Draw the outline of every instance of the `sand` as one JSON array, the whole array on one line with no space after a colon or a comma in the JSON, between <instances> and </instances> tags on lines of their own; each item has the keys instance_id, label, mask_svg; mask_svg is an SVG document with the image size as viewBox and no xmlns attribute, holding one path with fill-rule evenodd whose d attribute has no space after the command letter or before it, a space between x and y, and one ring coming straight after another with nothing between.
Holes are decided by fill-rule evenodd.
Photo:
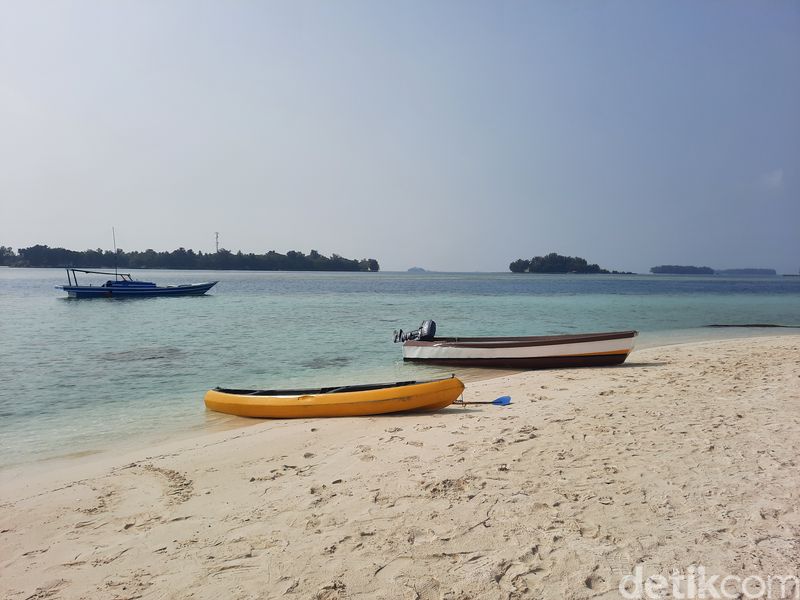
<instances>
[{"instance_id":1,"label":"sand","mask_svg":"<svg viewBox=\"0 0 800 600\"><path fill-rule=\"evenodd\" d=\"M111 458L74 460L53 473L0 479L0 596L7 598L420 598L620 598L619 581L640 567L648 574L668 574L701 565L709 574L748 576L796 575L800 559L800 335L668 346L635 352L623 367L519 373L468 384L465 400L489 400L509 393L513 405L451 408L438 413L367 418L266 422Z\"/></svg>"}]
</instances>

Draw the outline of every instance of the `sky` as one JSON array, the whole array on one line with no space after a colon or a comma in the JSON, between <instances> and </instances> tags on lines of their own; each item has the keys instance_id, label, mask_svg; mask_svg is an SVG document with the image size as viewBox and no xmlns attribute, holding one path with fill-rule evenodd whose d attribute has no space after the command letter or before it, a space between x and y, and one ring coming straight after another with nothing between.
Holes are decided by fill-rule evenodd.
<instances>
[{"instance_id":1,"label":"sky","mask_svg":"<svg viewBox=\"0 0 800 600\"><path fill-rule=\"evenodd\" d=\"M190 248L213 252L216 231L222 247L249 252L300 250L378 259L383 270L506 271L511 261L552 252L581 256L610 269L644 272L656 264L694 264L717 268L764 267L795 273L800 269L800 3L792 1L402 1L92 1L0 0L0 244L17 248L39 243L76 249L112 248L111 228L115 227L118 246L127 250Z\"/></svg>"}]
</instances>

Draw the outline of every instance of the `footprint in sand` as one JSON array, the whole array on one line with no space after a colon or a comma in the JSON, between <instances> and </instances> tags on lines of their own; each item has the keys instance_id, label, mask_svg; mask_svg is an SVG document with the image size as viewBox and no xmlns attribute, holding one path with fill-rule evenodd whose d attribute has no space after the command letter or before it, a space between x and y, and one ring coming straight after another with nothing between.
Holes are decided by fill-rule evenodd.
<instances>
[{"instance_id":1,"label":"footprint in sand","mask_svg":"<svg viewBox=\"0 0 800 600\"><path fill-rule=\"evenodd\" d=\"M313 600L335 600L340 598L344 598L347 596L346 591L346 585L339 580L335 580L332 584L325 586L313 596Z\"/></svg>"},{"instance_id":2,"label":"footprint in sand","mask_svg":"<svg viewBox=\"0 0 800 600\"><path fill-rule=\"evenodd\" d=\"M52 598L58 598L60 589L69 584L69 581L64 579L59 579L48 582L39 587L37 587L33 594L26 597L26 600L34 600Z\"/></svg>"},{"instance_id":3,"label":"footprint in sand","mask_svg":"<svg viewBox=\"0 0 800 600\"><path fill-rule=\"evenodd\" d=\"M359 455L360 460L364 462L370 462L375 460L375 456L369 453L372 447L365 445L357 445L355 455Z\"/></svg>"},{"instance_id":4,"label":"footprint in sand","mask_svg":"<svg viewBox=\"0 0 800 600\"><path fill-rule=\"evenodd\" d=\"M167 480L167 485L164 493L173 503L182 503L188 500L193 494L193 481L189 479L179 472L171 469L156 467L152 464L148 464L143 466L145 470L159 474Z\"/></svg>"},{"instance_id":5,"label":"footprint in sand","mask_svg":"<svg viewBox=\"0 0 800 600\"><path fill-rule=\"evenodd\" d=\"M584 583L585 587L589 589L594 590L598 589L604 582L605 584L605 579L594 573L593 573L585 578Z\"/></svg>"},{"instance_id":6,"label":"footprint in sand","mask_svg":"<svg viewBox=\"0 0 800 600\"><path fill-rule=\"evenodd\" d=\"M535 545L526 552L513 561L509 560L502 561L497 565L493 571L493 575L500 588L510 592L523 592L527 591L527 585L525 582L525 576L544 570L540 564L539 546Z\"/></svg>"},{"instance_id":7,"label":"footprint in sand","mask_svg":"<svg viewBox=\"0 0 800 600\"><path fill-rule=\"evenodd\" d=\"M512 443L518 443L527 441L536 438L537 436L535 432L537 428L531 425L527 425L519 429L516 433L518 437L514 439Z\"/></svg>"},{"instance_id":8,"label":"footprint in sand","mask_svg":"<svg viewBox=\"0 0 800 600\"><path fill-rule=\"evenodd\" d=\"M123 548L123 549L111 554L101 557L94 559L91 564L95 567L109 564L115 561L119 558L124 554L130 550L130 548Z\"/></svg>"},{"instance_id":9,"label":"footprint in sand","mask_svg":"<svg viewBox=\"0 0 800 600\"><path fill-rule=\"evenodd\" d=\"M113 499L116 490L109 488L105 488L97 497L95 501L96 502L95 506L87 508L81 508L77 511L87 514L98 514L107 510L109 502Z\"/></svg>"},{"instance_id":10,"label":"footprint in sand","mask_svg":"<svg viewBox=\"0 0 800 600\"><path fill-rule=\"evenodd\" d=\"M316 465L308 465L301 467L294 465L287 464L282 467L284 472L289 473L293 473L298 476L303 477L307 477L313 474L313 467ZM255 480L251 477L251 481Z\"/></svg>"},{"instance_id":11,"label":"footprint in sand","mask_svg":"<svg viewBox=\"0 0 800 600\"><path fill-rule=\"evenodd\" d=\"M423 580L422 582L413 584L413 589L416 595L416 598L420 600L440 600L442 596L440 589L440 582L437 580L432 578L427 580Z\"/></svg>"}]
</instances>

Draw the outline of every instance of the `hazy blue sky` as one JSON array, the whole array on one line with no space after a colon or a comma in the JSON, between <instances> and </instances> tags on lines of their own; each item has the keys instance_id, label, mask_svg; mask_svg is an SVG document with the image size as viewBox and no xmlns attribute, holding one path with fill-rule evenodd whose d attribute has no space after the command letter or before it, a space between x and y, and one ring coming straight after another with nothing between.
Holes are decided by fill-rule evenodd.
<instances>
[{"instance_id":1,"label":"hazy blue sky","mask_svg":"<svg viewBox=\"0 0 800 600\"><path fill-rule=\"evenodd\" d=\"M121 248L213 250L215 230L225 248L257 252L295 249L378 259L384 269L505 270L511 260L553 251L580 255L609 268L645 271L655 263L702 264L718 268L760 266L795 272L800 268L800 3L791 1L539 2L336 2L1 1L0 6L0 244L18 247L39 243L80 249L111 246L112 224Z\"/></svg>"}]
</instances>

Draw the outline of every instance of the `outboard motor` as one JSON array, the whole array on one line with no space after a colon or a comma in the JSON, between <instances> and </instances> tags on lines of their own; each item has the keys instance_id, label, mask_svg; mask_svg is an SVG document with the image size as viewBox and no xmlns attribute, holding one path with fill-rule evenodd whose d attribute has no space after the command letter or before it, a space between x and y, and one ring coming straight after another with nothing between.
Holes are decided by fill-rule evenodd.
<instances>
[{"instance_id":1,"label":"outboard motor","mask_svg":"<svg viewBox=\"0 0 800 600\"><path fill-rule=\"evenodd\" d=\"M424 320L419 329L407 332L403 332L402 329L394 332L394 342L404 342L409 340L426 341L431 341L434 339L436 330L436 323L432 320Z\"/></svg>"}]
</instances>

